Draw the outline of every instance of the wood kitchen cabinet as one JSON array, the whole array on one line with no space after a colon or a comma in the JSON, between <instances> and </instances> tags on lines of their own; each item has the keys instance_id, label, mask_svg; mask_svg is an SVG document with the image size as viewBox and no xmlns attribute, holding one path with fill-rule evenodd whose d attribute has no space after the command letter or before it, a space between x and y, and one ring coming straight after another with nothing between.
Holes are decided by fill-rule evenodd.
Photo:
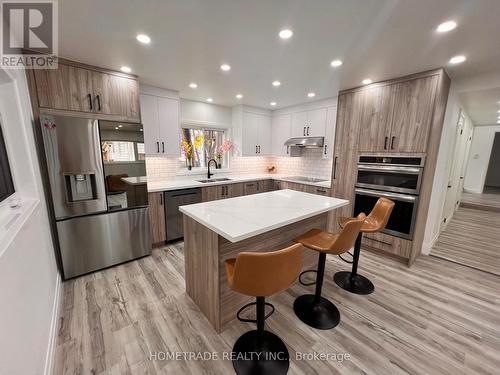
<instances>
[{"instance_id":1,"label":"wood kitchen cabinet","mask_svg":"<svg viewBox=\"0 0 500 375\"><path fill-rule=\"evenodd\" d=\"M397 84L395 92L394 109L391 133L388 147L391 152L426 152L428 136L434 112L433 111L435 100L437 85L439 77L435 75L430 77L420 78Z\"/></svg>"},{"instance_id":2,"label":"wood kitchen cabinet","mask_svg":"<svg viewBox=\"0 0 500 375\"><path fill-rule=\"evenodd\" d=\"M378 87L369 88L365 90L365 96L364 111L361 115L359 137L359 152L425 152L433 113L434 102L438 79L436 75Z\"/></svg>"},{"instance_id":3,"label":"wood kitchen cabinet","mask_svg":"<svg viewBox=\"0 0 500 375\"><path fill-rule=\"evenodd\" d=\"M165 212L165 209L163 197L163 192L151 192L153 193L148 193L149 209L150 220L151 224L151 228L152 240L153 244L163 244L166 240Z\"/></svg>"},{"instance_id":4,"label":"wood kitchen cabinet","mask_svg":"<svg viewBox=\"0 0 500 375\"><path fill-rule=\"evenodd\" d=\"M204 202L223 199L232 198L244 195L244 183L230 183L232 184L227 184L212 186L202 187L202 201Z\"/></svg>"},{"instance_id":5,"label":"wood kitchen cabinet","mask_svg":"<svg viewBox=\"0 0 500 375\"><path fill-rule=\"evenodd\" d=\"M58 63L58 69L37 69L33 71L39 108L52 109L66 111L73 111L106 115L106 119L122 121L140 122L139 89L138 81L135 77L116 72L110 72L84 65L63 60Z\"/></svg>"},{"instance_id":6,"label":"wood kitchen cabinet","mask_svg":"<svg viewBox=\"0 0 500 375\"><path fill-rule=\"evenodd\" d=\"M144 129L145 153L149 155L172 156L176 157L180 156L180 131L179 108L179 100L173 98L163 97L147 94L140 94L140 100L142 111L142 122Z\"/></svg>"}]
</instances>

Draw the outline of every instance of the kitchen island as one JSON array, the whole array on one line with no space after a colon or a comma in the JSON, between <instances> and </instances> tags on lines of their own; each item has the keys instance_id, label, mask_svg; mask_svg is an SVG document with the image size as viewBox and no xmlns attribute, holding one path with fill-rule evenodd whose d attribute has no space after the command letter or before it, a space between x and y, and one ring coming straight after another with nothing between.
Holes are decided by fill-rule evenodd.
<instances>
[{"instance_id":1,"label":"kitchen island","mask_svg":"<svg viewBox=\"0 0 500 375\"><path fill-rule=\"evenodd\" d=\"M283 248L291 244L294 238L313 228L326 229L327 213L349 203L345 200L290 190L282 190L184 206L179 208L184 215L184 239L186 291L218 332L222 332L235 317L237 310L253 298L231 291L227 284L224 261L229 258L233 258L243 251L267 252ZM316 267L317 252L305 250L303 268L308 269Z\"/></svg>"}]
</instances>

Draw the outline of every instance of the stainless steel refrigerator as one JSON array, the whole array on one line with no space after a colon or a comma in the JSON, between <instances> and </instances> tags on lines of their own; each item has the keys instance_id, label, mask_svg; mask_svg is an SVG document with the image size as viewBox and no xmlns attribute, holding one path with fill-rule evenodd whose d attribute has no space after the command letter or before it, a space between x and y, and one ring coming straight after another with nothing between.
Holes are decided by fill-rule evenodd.
<instances>
[{"instance_id":1,"label":"stainless steel refrigerator","mask_svg":"<svg viewBox=\"0 0 500 375\"><path fill-rule=\"evenodd\" d=\"M122 123L65 116L41 115L41 124L63 269L65 279L84 274L147 255L151 253L151 240L148 208L143 133L141 124Z\"/></svg>"}]
</instances>

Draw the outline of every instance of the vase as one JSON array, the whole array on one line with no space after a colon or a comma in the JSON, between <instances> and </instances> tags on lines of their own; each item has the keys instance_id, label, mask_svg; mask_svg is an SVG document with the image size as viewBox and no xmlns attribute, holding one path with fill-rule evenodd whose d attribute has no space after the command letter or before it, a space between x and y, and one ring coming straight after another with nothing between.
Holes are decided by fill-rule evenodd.
<instances>
[{"instance_id":1,"label":"vase","mask_svg":"<svg viewBox=\"0 0 500 375\"><path fill-rule=\"evenodd\" d=\"M217 164L216 169L221 169L222 167L222 158L216 158Z\"/></svg>"},{"instance_id":2,"label":"vase","mask_svg":"<svg viewBox=\"0 0 500 375\"><path fill-rule=\"evenodd\" d=\"M187 161L187 168L188 170L192 170L192 164L191 160L187 160L186 163Z\"/></svg>"}]
</instances>

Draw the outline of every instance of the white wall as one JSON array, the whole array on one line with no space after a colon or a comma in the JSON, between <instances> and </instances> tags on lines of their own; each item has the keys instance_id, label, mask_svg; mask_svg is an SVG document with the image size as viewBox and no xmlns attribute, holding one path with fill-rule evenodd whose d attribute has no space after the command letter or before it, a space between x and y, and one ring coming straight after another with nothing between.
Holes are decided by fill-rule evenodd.
<instances>
[{"instance_id":1,"label":"white wall","mask_svg":"<svg viewBox=\"0 0 500 375\"><path fill-rule=\"evenodd\" d=\"M56 325L60 279L57 269L49 228L48 216L43 194L31 125L32 117L24 71L11 71L7 73L0 70L0 110L3 130L16 189L15 195L21 202L20 208L11 209L6 200L0 206L0 301L2 301L0 311L0 374L49 374L51 370L52 351ZM6 221L10 222L9 227L5 226Z\"/></svg>"},{"instance_id":2,"label":"white wall","mask_svg":"<svg viewBox=\"0 0 500 375\"><path fill-rule=\"evenodd\" d=\"M476 126L474 131L466 175L464 185L464 190L468 192L477 193L482 193L487 173L489 161L495 135L496 132L500 132L500 126Z\"/></svg>"}]
</instances>

